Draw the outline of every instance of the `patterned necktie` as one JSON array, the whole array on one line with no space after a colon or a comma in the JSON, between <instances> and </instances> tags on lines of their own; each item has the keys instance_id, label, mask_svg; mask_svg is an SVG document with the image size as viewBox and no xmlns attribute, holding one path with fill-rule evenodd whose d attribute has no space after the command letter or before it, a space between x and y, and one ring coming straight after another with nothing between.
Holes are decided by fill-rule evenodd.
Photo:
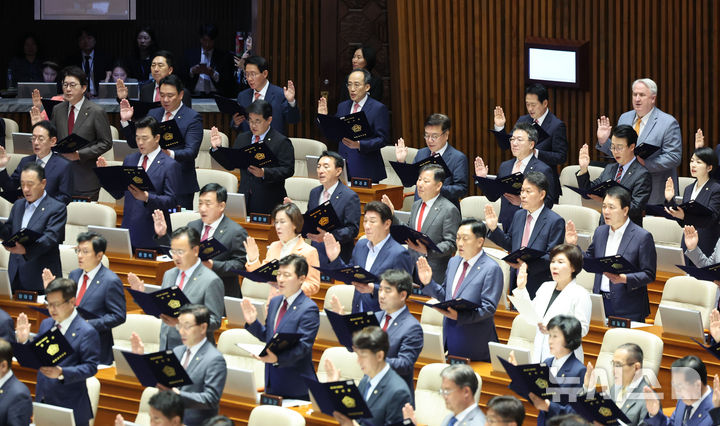
<instances>
[{"instance_id":1,"label":"patterned necktie","mask_svg":"<svg viewBox=\"0 0 720 426\"><path fill-rule=\"evenodd\" d=\"M255 92L254 95L254 100L258 100L260 98L261 94L260 92Z\"/></svg>"},{"instance_id":2,"label":"patterned necktie","mask_svg":"<svg viewBox=\"0 0 720 426\"><path fill-rule=\"evenodd\" d=\"M321 203L321 204L329 200L330 198L330 194L328 190L324 190L322 194L323 195L323 199Z\"/></svg>"},{"instance_id":3,"label":"patterned necktie","mask_svg":"<svg viewBox=\"0 0 720 426\"><path fill-rule=\"evenodd\" d=\"M621 165L619 165L615 178L616 183L617 182L620 182L623 171L623 166Z\"/></svg>"},{"instance_id":4,"label":"patterned necktie","mask_svg":"<svg viewBox=\"0 0 720 426\"><path fill-rule=\"evenodd\" d=\"M469 262L465 261L463 263L463 270L459 278L456 286L454 291L453 292L453 299L455 299L459 291L459 289L465 278L467 270L469 266Z\"/></svg>"},{"instance_id":5,"label":"patterned necktie","mask_svg":"<svg viewBox=\"0 0 720 426\"><path fill-rule=\"evenodd\" d=\"M67 125L68 129L68 134L72 134L74 127L75 118L75 114L74 111L75 107L71 105L70 108L70 112L68 117L68 121Z\"/></svg>"},{"instance_id":6,"label":"patterned necktie","mask_svg":"<svg viewBox=\"0 0 720 426\"><path fill-rule=\"evenodd\" d=\"M159 102L160 100L160 90L158 85L156 88L156 90L154 96L154 102Z\"/></svg>"},{"instance_id":7,"label":"patterned necktie","mask_svg":"<svg viewBox=\"0 0 720 426\"><path fill-rule=\"evenodd\" d=\"M635 132L639 135L640 133L640 129L642 121L642 118L638 117L636 119L636 123L634 127Z\"/></svg>"},{"instance_id":8,"label":"patterned necktie","mask_svg":"<svg viewBox=\"0 0 720 426\"><path fill-rule=\"evenodd\" d=\"M521 162L520 160L516 160L512 170L512 174L518 173L521 172Z\"/></svg>"},{"instance_id":9,"label":"patterned necktie","mask_svg":"<svg viewBox=\"0 0 720 426\"><path fill-rule=\"evenodd\" d=\"M167 121L171 119L172 113L170 112L166 112L164 118L163 122L164 121Z\"/></svg>"},{"instance_id":10,"label":"patterned necktie","mask_svg":"<svg viewBox=\"0 0 720 426\"><path fill-rule=\"evenodd\" d=\"M205 227L204 232L202 236L201 241L204 241L208 239L211 226L209 225L205 225Z\"/></svg>"},{"instance_id":11,"label":"patterned necktie","mask_svg":"<svg viewBox=\"0 0 720 426\"><path fill-rule=\"evenodd\" d=\"M186 351L183 363L183 368L186 369L187 369L190 362L191 354L190 348L189 347Z\"/></svg>"}]
</instances>

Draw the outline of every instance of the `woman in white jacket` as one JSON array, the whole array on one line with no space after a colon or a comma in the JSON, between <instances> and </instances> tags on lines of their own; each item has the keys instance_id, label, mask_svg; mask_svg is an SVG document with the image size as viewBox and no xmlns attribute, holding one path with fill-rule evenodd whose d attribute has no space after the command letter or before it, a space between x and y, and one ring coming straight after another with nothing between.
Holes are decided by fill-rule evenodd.
<instances>
[{"instance_id":1,"label":"woman in white jacket","mask_svg":"<svg viewBox=\"0 0 720 426\"><path fill-rule=\"evenodd\" d=\"M548 281L540 285L532 304L539 320L534 343L533 356L533 362L540 362L550 356L548 340L548 334L546 326L550 319L558 315L569 315L577 318L581 325L583 338L588 333L591 314L591 299L586 289L576 283L575 278L582 268L583 260L582 252L576 245L559 244L550 251L550 270L553 281ZM513 296L530 300L529 294L525 287L527 282L527 265L523 263L518 272L517 287L513 292ZM580 362L584 360L582 345L575 350L575 355Z\"/></svg>"}]
</instances>

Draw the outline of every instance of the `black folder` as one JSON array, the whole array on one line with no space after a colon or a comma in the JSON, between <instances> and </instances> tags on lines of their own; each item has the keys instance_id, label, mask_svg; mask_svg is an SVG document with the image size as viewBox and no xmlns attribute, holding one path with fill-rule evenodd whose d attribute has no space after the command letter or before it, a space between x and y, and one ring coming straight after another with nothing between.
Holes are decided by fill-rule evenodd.
<instances>
[{"instance_id":1,"label":"black folder","mask_svg":"<svg viewBox=\"0 0 720 426\"><path fill-rule=\"evenodd\" d=\"M159 123L160 139L160 145L162 149L173 149L184 145L184 139L175 119L170 120Z\"/></svg>"},{"instance_id":2,"label":"black folder","mask_svg":"<svg viewBox=\"0 0 720 426\"><path fill-rule=\"evenodd\" d=\"M147 173L142 167L124 166L107 166L105 167L97 167L93 169L99 180L102 187L108 191L114 198L118 199L122 198L129 185L133 185L142 191L155 192L155 189Z\"/></svg>"},{"instance_id":3,"label":"black folder","mask_svg":"<svg viewBox=\"0 0 720 426\"><path fill-rule=\"evenodd\" d=\"M26 247L35 243L42 235L42 234L35 231L31 229L26 228L22 228L17 232L7 239L2 242L2 245L6 247L14 247L18 243Z\"/></svg>"},{"instance_id":4,"label":"black folder","mask_svg":"<svg viewBox=\"0 0 720 426\"><path fill-rule=\"evenodd\" d=\"M682 203L676 207L682 208L685 214L685 215L700 216L712 216L715 214L709 208L695 200L690 200L690 201Z\"/></svg>"},{"instance_id":5,"label":"black folder","mask_svg":"<svg viewBox=\"0 0 720 426\"><path fill-rule=\"evenodd\" d=\"M428 164L436 164L442 167L447 178L453 175L443 159L440 155L431 155L431 156L415 163L402 163L395 161L389 161L390 164L397 174L401 181L404 187L411 187L415 185L419 176L420 169Z\"/></svg>"},{"instance_id":6,"label":"black folder","mask_svg":"<svg viewBox=\"0 0 720 426\"><path fill-rule=\"evenodd\" d=\"M374 312L360 312L352 314L341 315L327 309L324 310L332 328L340 344L344 346L351 352L353 351L352 337L354 333L361 330L366 327L380 325Z\"/></svg>"},{"instance_id":7,"label":"black folder","mask_svg":"<svg viewBox=\"0 0 720 426\"><path fill-rule=\"evenodd\" d=\"M129 103L133 109L133 119L136 120L143 118L148 115L148 114L151 109L160 108L162 103L158 102L147 102L136 100L128 99Z\"/></svg>"},{"instance_id":8,"label":"black folder","mask_svg":"<svg viewBox=\"0 0 720 426\"><path fill-rule=\"evenodd\" d=\"M220 112L232 115L236 114L236 113L246 117L247 119L247 113L244 107L238 104L236 100L218 95L214 95L214 99L217 106Z\"/></svg>"},{"instance_id":9,"label":"black folder","mask_svg":"<svg viewBox=\"0 0 720 426\"><path fill-rule=\"evenodd\" d=\"M317 114L318 122L321 129L326 138L335 142L340 143L343 138L347 138L354 141L368 138L372 133L367 117L363 111L358 112L341 117L337 117L329 115Z\"/></svg>"},{"instance_id":10,"label":"black folder","mask_svg":"<svg viewBox=\"0 0 720 426\"><path fill-rule=\"evenodd\" d=\"M593 186L586 190L581 188L565 185L564 186L577 193L581 195L585 199L590 199L590 195L595 195L600 197L604 197L607 190L613 187L618 186L626 189L631 192L630 190L619 183L612 179L610 179Z\"/></svg>"},{"instance_id":11,"label":"black folder","mask_svg":"<svg viewBox=\"0 0 720 426\"><path fill-rule=\"evenodd\" d=\"M697 279L702 280L713 281L720 280L720 263L711 265L705 267L699 268L692 265L675 265L680 269L684 271L691 276Z\"/></svg>"},{"instance_id":12,"label":"black folder","mask_svg":"<svg viewBox=\"0 0 720 426\"><path fill-rule=\"evenodd\" d=\"M714 344L710 346L707 346L695 339L691 337L691 341L692 340L716 358L720 360L720 342Z\"/></svg>"},{"instance_id":13,"label":"black folder","mask_svg":"<svg viewBox=\"0 0 720 426\"><path fill-rule=\"evenodd\" d=\"M169 388L183 386L193 384L189 376L172 350L168 350L147 354L136 354L131 352L121 351L136 376L141 385L145 387L155 387L158 383Z\"/></svg>"},{"instance_id":14,"label":"black folder","mask_svg":"<svg viewBox=\"0 0 720 426\"><path fill-rule=\"evenodd\" d=\"M441 251L434 242L430 239L428 235L411 228L405 225L391 225L390 230L391 237L400 244L405 244L406 240L411 240L416 244L419 242L426 246L428 251L435 251L440 253Z\"/></svg>"},{"instance_id":15,"label":"black folder","mask_svg":"<svg viewBox=\"0 0 720 426\"><path fill-rule=\"evenodd\" d=\"M669 214L665 210L665 205L655 205L647 204L645 207L645 211L646 215L650 216L654 216L663 217L672 220L678 220Z\"/></svg>"},{"instance_id":16,"label":"black folder","mask_svg":"<svg viewBox=\"0 0 720 426\"><path fill-rule=\"evenodd\" d=\"M475 184L480 187L484 193L493 197L498 197L506 193L515 195L519 195L521 190L522 184L524 180L524 175L518 172L505 177L493 179L480 177L481 176L475 176Z\"/></svg>"},{"instance_id":17,"label":"black folder","mask_svg":"<svg viewBox=\"0 0 720 426\"><path fill-rule=\"evenodd\" d=\"M477 304L466 300L461 298L456 298L458 299L453 299L435 303L430 303L420 300L410 299L410 301L433 308L437 308L443 310L448 310L448 308L452 308L457 311L469 311L474 310L481 307Z\"/></svg>"},{"instance_id":18,"label":"black folder","mask_svg":"<svg viewBox=\"0 0 720 426\"><path fill-rule=\"evenodd\" d=\"M254 281L261 282L276 282L279 265L279 260L276 259L271 261L257 269L253 271L241 270L232 270L242 276Z\"/></svg>"},{"instance_id":19,"label":"black folder","mask_svg":"<svg viewBox=\"0 0 720 426\"><path fill-rule=\"evenodd\" d=\"M34 339L23 344L15 342L12 343L14 354L20 364L24 367L36 369L45 366L54 366L60 363L64 359L73 354L74 350L66 339L56 327L52 328Z\"/></svg>"},{"instance_id":20,"label":"black folder","mask_svg":"<svg viewBox=\"0 0 720 426\"><path fill-rule=\"evenodd\" d=\"M340 221L329 200L315 208L306 212L303 216L304 222L301 234L306 237L308 233L314 234L318 233L317 228L320 228L327 232L333 231L341 225Z\"/></svg>"},{"instance_id":21,"label":"black folder","mask_svg":"<svg viewBox=\"0 0 720 426\"><path fill-rule=\"evenodd\" d=\"M150 293L147 293L131 289L127 289L133 298L135 302L146 314L158 317L163 314L176 318L181 307L190 303L185 294L176 286L163 289Z\"/></svg>"},{"instance_id":22,"label":"black folder","mask_svg":"<svg viewBox=\"0 0 720 426\"><path fill-rule=\"evenodd\" d=\"M210 149L210 156L217 161L222 166L228 170L241 169L246 169L250 166L254 166L259 168L270 167L276 167L278 162L277 158L265 143L254 143L241 148L232 148L220 147L216 149Z\"/></svg>"},{"instance_id":23,"label":"black folder","mask_svg":"<svg viewBox=\"0 0 720 426\"><path fill-rule=\"evenodd\" d=\"M509 263L515 263L519 260L526 262L544 256L546 252L527 247L522 247L517 250L510 253L501 260L503 260Z\"/></svg>"},{"instance_id":24,"label":"black folder","mask_svg":"<svg viewBox=\"0 0 720 426\"><path fill-rule=\"evenodd\" d=\"M62 100L55 100L47 98L43 98L42 97L41 102L46 113L49 119L50 118L52 117L52 112L55 106L63 102Z\"/></svg>"},{"instance_id":25,"label":"black folder","mask_svg":"<svg viewBox=\"0 0 720 426\"><path fill-rule=\"evenodd\" d=\"M218 240L214 238L210 238L200 242L199 250L199 256L202 261L206 261L215 257L221 254L228 249Z\"/></svg>"},{"instance_id":26,"label":"black folder","mask_svg":"<svg viewBox=\"0 0 720 426\"><path fill-rule=\"evenodd\" d=\"M263 357L267 355L267 351L269 350L277 355L287 350L296 344L304 335L300 333L275 333L271 339L263 348L258 355L259 357ZM257 346L253 344L246 345L242 343L237 343L237 346L250 353L254 352L250 349L245 348Z\"/></svg>"},{"instance_id":27,"label":"black folder","mask_svg":"<svg viewBox=\"0 0 720 426\"><path fill-rule=\"evenodd\" d=\"M498 356L498 358L502 364L511 381L509 388L522 397L529 400L529 393L533 393L543 399L552 397L554 393L547 390L551 387L549 367L545 363L537 364L528 364L515 366L508 361Z\"/></svg>"},{"instance_id":28,"label":"black folder","mask_svg":"<svg viewBox=\"0 0 720 426\"><path fill-rule=\"evenodd\" d=\"M583 269L591 273L602 273L606 272L614 274L625 274L638 272L638 269L621 255L615 255L599 258L583 258ZM652 247L647 249L653 249Z\"/></svg>"},{"instance_id":29,"label":"black folder","mask_svg":"<svg viewBox=\"0 0 720 426\"><path fill-rule=\"evenodd\" d=\"M628 424L632 423L611 398L607 398L600 393L595 392L591 398L588 394L579 394L573 403L572 399L569 403L576 412L591 423L597 422L603 425L611 425Z\"/></svg>"},{"instance_id":30,"label":"black folder","mask_svg":"<svg viewBox=\"0 0 720 426\"><path fill-rule=\"evenodd\" d=\"M54 151L61 154L66 154L73 153L85 147L90 144L90 141L74 133L71 133L66 137L58 142L52 149Z\"/></svg>"},{"instance_id":31,"label":"black folder","mask_svg":"<svg viewBox=\"0 0 720 426\"><path fill-rule=\"evenodd\" d=\"M367 283L379 283L380 279L376 276L363 268L359 266L352 266L339 269L320 268L315 266L322 274L327 276L334 280L350 284L353 282Z\"/></svg>"},{"instance_id":32,"label":"black folder","mask_svg":"<svg viewBox=\"0 0 720 426\"><path fill-rule=\"evenodd\" d=\"M332 416L333 411L337 411L352 419L372 418L372 414L359 390L353 380L321 383L314 379L306 377L303 378L315 401L319 407L322 413Z\"/></svg>"},{"instance_id":33,"label":"black folder","mask_svg":"<svg viewBox=\"0 0 720 426\"><path fill-rule=\"evenodd\" d=\"M642 159L646 159L656 152L660 147L652 144L646 143L641 143L634 148L634 154L642 158Z\"/></svg>"}]
</instances>

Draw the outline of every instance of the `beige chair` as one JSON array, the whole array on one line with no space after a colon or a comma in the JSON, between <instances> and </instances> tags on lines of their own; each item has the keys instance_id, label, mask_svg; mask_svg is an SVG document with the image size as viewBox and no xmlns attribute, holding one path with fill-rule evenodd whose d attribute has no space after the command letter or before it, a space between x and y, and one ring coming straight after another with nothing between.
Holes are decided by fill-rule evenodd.
<instances>
[{"instance_id":1,"label":"beige chair","mask_svg":"<svg viewBox=\"0 0 720 426\"><path fill-rule=\"evenodd\" d=\"M379 182L382 184L395 185L403 186L403 185L399 177L389 162L392 161L396 161L395 147L394 145L381 148L381 153L385 167L387 177ZM398 210L405 211L410 211L414 200L414 196L408 196L403 198L403 206ZM417 148L408 147L408 152L406 162L413 163L418 150ZM415 190L415 185L403 189L404 194L414 194Z\"/></svg>"},{"instance_id":2,"label":"beige chair","mask_svg":"<svg viewBox=\"0 0 720 426\"><path fill-rule=\"evenodd\" d=\"M285 188L287 195L298 207L302 213L306 213L310 192L312 189L320 185L319 180L312 178L295 176L285 179Z\"/></svg>"},{"instance_id":3,"label":"beige chair","mask_svg":"<svg viewBox=\"0 0 720 426\"><path fill-rule=\"evenodd\" d=\"M117 222L117 214L113 208L102 204L83 202L72 202L67 205L67 220L65 228L65 244L72 245L76 244L77 235L87 231L88 225L108 227L115 227Z\"/></svg>"},{"instance_id":4,"label":"beige chair","mask_svg":"<svg viewBox=\"0 0 720 426\"><path fill-rule=\"evenodd\" d=\"M93 376L86 379L86 385L88 394L91 404L93 419L90 419L89 424L90 426L94 426L94 419L97 413L98 406L100 394L100 382L97 378Z\"/></svg>"},{"instance_id":5,"label":"beige chair","mask_svg":"<svg viewBox=\"0 0 720 426\"><path fill-rule=\"evenodd\" d=\"M444 316L436 310L424 305L422 309L421 314L420 322L421 326L424 331L430 331L438 333L442 335L443 327ZM434 301L434 299L430 299Z\"/></svg>"},{"instance_id":6,"label":"beige chair","mask_svg":"<svg viewBox=\"0 0 720 426\"><path fill-rule=\"evenodd\" d=\"M27 155L23 154L8 153L9 160L6 166L6 170L8 174L8 175L12 175L22 159Z\"/></svg>"},{"instance_id":7,"label":"beige chair","mask_svg":"<svg viewBox=\"0 0 720 426\"><path fill-rule=\"evenodd\" d=\"M324 350L320 359L317 370L318 382L328 382L325 364L326 360L330 360L341 375L339 380L354 380L357 385L364 375L357 361L357 354L354 352L350 352L344 347L331 347Z\"/></svg>"},{"instance_id":8,"label":"beige chair","mask_svg":"<svg viewBox=\"0 0 720 426\"><path fill-rule=\"evenodd\" d=\"M681 196L683 195L686 188L687 187L694 184L696 180L695 178L689 177L678 177L678 187L679 195Z\"/></svg>"},{"instance_id":9,"label":"beige chair","mask_svg":"<svg viewBox=\"0 0 720 426\"><path fill-rule=\"evenodd\" d=\"M305 420L301 414L288 408L266 405L261 405L254 408L251 412L248 421L248 426L284 425L285 426L303 426L306 424Z\"/></svg>"},{"instance_id":10,"label":"beige chair","mask_svg":"<svg viewBox=\"0 0 720 426\"><path fill-rule=\"evenodd\" d=\"M580 195L564 186L569 186L578 187L578 184L576 174L579 170L579 165L569 165L562 169L559 177L561 188L561 195L559 200L559 204L568 204L580 206L592 206L592 203L586 204L587 200L583 200ZM588 170L590 181L597 179L603 171L603 167L589 166Z\"/></svg>"},{"instance_id":11,"label":"beige chair","mask_svg":"<svg viewBox=\"0 0 720 426\"><path fill-rule=\"evenodd\" d=\"M661 245L673 247L680 247L683 236L683 229L676 221L656 216L645 216L643 219L643 228L650 232L656 245Z\"/></svg>"},{"instance_id":12,"label":"beige chair","mask_svg":"<svg viewBox=\"0 0 720 426\"><path fill-rule=\"evenodd\" d=\"M175 212L170 214L170 220L172 229L177 229L184 226L193 221L201 218L200 214L196 211L182 211L180 212Z\"/></svg>"},{"instance_id":13,"label":"beige chair","mask_svg":"<svg viewBox=\"0 0 720 426\"><path fill-rule=\"evenodd\" d=\"M203 136L198 154L195 160L195 166L199 169L212 169L226 171L223 167L213 160L210 154L210 150L212 146L210 141L211 137L211 130L207 129L203 129ZM221 147L229 147L229 140L227 135L221 132L220 131L221 139Z\"/></svg>"},{"instance_id":14,"label":"beige chair","mask_svg":"<svg viewBox=\"0 0 720 426\"><path fill-rule=\"evenodd\" d=\"M594 282L595 278L595 274L588 272L584 270L581 270L576 277L576 282L584 288L591 294L593 293Z\"/></svg>"},{"instance_id":15,"label":"beige chair","mask_svg":"<svg viewBox=\"0 0 720 426\"><path fill-rule=\"evenodd\" d=\"M103 203L107 203L113 205L113 204L123 208L124 205L124 197L121 198L116 200L116 199L109 194L105 189L101 187L99 193L98 202Z\"/></svg>"},{"instance_id":16,"label":"beige chair","mask_svg":"<svg viewBox=\"0 0 720 426\"><path fill-rule=\"evenodd\" d=\"M572 220L576 228L578 235L578 244L583 250L587 250L589 246L594 233L599 224L600 216L600 212L590 208L581 206L566 204L557 204L552 207L552 210L563 218L567 224L568 220Z\"/></svg>"},{"instance_id":17,"label":"beige chair","mask_svg":"<svg viewBox=\"0 0 720 426\"><path fill-rule=\"evenodd\" d=\"M507 309L509 308L510 304L507 298L510 282L510 275L511 271L508 263L502 260L507 254L505 251L490 247L485 247L484 250L488 255L492 259L500 266L503 274L503 288L498 305L502 304Z\"/></svg>"},{"instance_id":18,"label":"beige chair","mask_svg":"<svg viewBox=\"0 0 720 426\"><path fill-rule=\"evenodd\" d=\"M143 342L145 349L145 353L150 353L158 351L161 323L160 319L150 315L138 314L127 314L125 323L115 327L112 330L114 345L128 351L132 349L130 341L130 337L133 332L137 333Z\"/></svg>"},{"instance_id":19,"label":"beige chair","mask_svg":"<svg viewBox=\"0 0 720 426\"><path fill-rule=\"evenodd\" d=\"M329 309L331 305L332 296L336 296L343 307L346 314L350 313L352 310L352 301L354 293L354 287L349 285L341 284L336 284L329 287L326 292L324 300L324 307Z\"/></svg>"},{"instance_id":20,"label":"beige chair","mask_svg":"<svg viewBox=\"0 0 720 426\"><path fill-rule=\"evenodd\" d=\"M4 198L0 196L0 217L8 218L13 204L8 201Z\"/></svg>"},{"instance_id":21,"label":"beige chair","mask_svg":"<svg viewBox=\"0 0 720 426\"><path fill-rule=\"evenodd\" d=\"M230 172L222 170L204 169L198 168L196 171L198 184L200 188L209 183L215 183L219 184L225 188L228 193L236 193L239 185L237 177ZM198 211L198 206L199 192L194 194L193 205L193 209Z\"/></svg>"},{"instance_id":22,"label":"beige chair","mask_svg":"<svg viewBox=\"0 0 720 426\"><path fill-rule=\"evenodd\" d=\"M295 157L294 174L295 177L309 177L308 173L306 155L316 156L320 156L322 152L327 150L327 146L323 143L314 139L300 138L290 138L292 144L294 149L294 159Z\"/></svg>"},{"instance_id":23,"label":"beige chair","mask_svg":"<svg viewBox=\"0 0 720 426\"><path fill-rule=\"evenodd\" d=\"M437 425L441 424L443 419L450 413L445 404L444 397L439 394L442 382L441 371L449 365L438 363L431 363L423 367L419 373L415 390L415 413L418 424ZM482 379L476 372L475 374L478 380L478 389L474 396L476 403L479 401L482 385Z\"/></svg>"},{"instance_id":24,"label":"beige chair","mask_svg":"<svg viewBox=\"0 0 720 426\"><path fill-rule=\"evenodd\" d=\"M134 423L144 426L149 426L151 425L149 401L152 396L159 392L159 389L152 387L148 387L143 390L139 403L138 410Z\"/></svg>"},{"instance_id":25,"label":"beige chair","mask_svg":"<svg viewBox=\"0 0 720 426\"><path fill-rule=\"evenodd\" d=\"M485 205L489 203L492 205L496 213L499 214L501 201L499 199L491 203L485 196L467 196L460 200L460 208L464 219L473 218L481 221L485 221Z\"/></svg>"},{"instance_id":26,"label":"beige chair","mask_svg":"<svg viewBox=\"0 0 720 426\"><path fill-rule=\"evenodd\" d=\"M9 253L8 251L3 249L4 250L0 250L0 269L8 269L9 261Z\"/></svg>"},{"instance_id":27,"label":"beige chair","mask_svg":"<svg viewBox=\"0 0 720 426\"><path fill-rule=\"evenodd\" d=\"M238 347L236 343L245 343L262 345L263 343L248 331L244 329L230 329L222 332L218 340L217 347L225 359L228 367L250 370L254 372L255 382L257 387L264 387L264 376L265 366L263 362L255 359L247 352Z\"/></svg>"},{"instance_id":28,"label":"beige chair","mask_svg":"<svg viewBox=\"0 0 720 426\"><path fill-rule=\"evenodd\" d=\"M121 162L125 159L121 158L115 158L114 150L111 145L111 148L100 156L110 161L119 161ZM118 129L114 126L110 124L111 138L113 140L119 140L120 138Z\"/></svg>"},{"instance_id":29,"label":"beige chair","mask_svg":"<svg viewBox=\"0 0 720 426\"><path fill-rule=\"evenodd\" d=\"M5 140L5 148L8 153L14 153L14 147L12 137L12 133L16 133L19 132L19 126L17 122L11 119L7 118L3 118L5 125L5 135L3 135Z\"/></svg>"},{"instance_id":30,"label":"beige chair","mask_svg":"<svg viewBox=\"0 0 720 426\"><path fill-rule=\"evenodd\" d=\"M537 329L537 324L530 321L523 315L517 315L513 321L509 338L507 344L510 346L528 349L532 354L534 346L534 341Z\"/></svg>"},{"instance_id":31,"label":"beige chair","mask_svg":"<svg viewBox=\"0 0 720 426\"><path fill-rule=\"evenodd\" d=\"M259 282L254 281L247 278L243 278L241 285L241 290L243 298L247 298L253 301L262 301L263 303L267 301L270 293L270 287L267 283Z\"/></svg>"},{"instance_id":32,"label":"beige chair","mask_svg":"<svg viewBox=\"0 0 720 426\"><path fill-rule=\"evenodd\" d=\"M66 277L68 276L70 272L78 268L79 268L78 259L73 247L66 245L62 245L59 247L62 269L62 275ZM101 260L102 265L109 268L109 259L104 254Z\"/></svg>"},{"instance_id":33,"label":"beige chair","mask_svg":"<svg viewBox=\"0 0 720 426\"><path fill-rule=\"evenodd\" d=\"M710 313L715 307L717 287L713 282L707 281L699 280L690 276L675 276L668 279L664 286L660 304L675 307L700 311L703 322L703 327L709 330L709 317ZM662 327L661 317L658 310L656 314L654 324Z\"/></svg>"},{"instance_id":34,"label":"beige chair","mask_svg":"<svg viewBox=\"0 0 720 426\"><path fill-rule=\"evenodd\" d=\"M623 344L628 343L635 343L643 350L643 368L648 369L657 377L662 357L663 349L664 345L662 339L654 334L638 329L616 328L612 328L607 330L604 336L595 367L599 383L603 384L612 383L613 378L612 361L614 351ZM654 379L646 374L646 379ZM600 370L605 371L605 374L600 374Z\"/></svg>"}]
</instances>

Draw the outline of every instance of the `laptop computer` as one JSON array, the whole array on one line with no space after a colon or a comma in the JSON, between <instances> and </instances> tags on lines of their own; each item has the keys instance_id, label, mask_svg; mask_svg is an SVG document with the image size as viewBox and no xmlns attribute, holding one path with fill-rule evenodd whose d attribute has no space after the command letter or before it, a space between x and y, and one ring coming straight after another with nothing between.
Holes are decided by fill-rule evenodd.
<instances>
[{"instance_id":1,"label":"laptop computer","mask_svg":"<svg viewBox=\"0 0 720 426\"><path fill-rule=\"evenodd\" d=\"M118 256L132 258L132 249L130 239L129 230L124 228L114 228L90 225L88 227L88 231L97 233L103 236L107 241L107 248L106 253Z\"/></svg>"},{"instance_id":2,"label":"laptop computer","mask_svg":"<svg viewBox=\"0 0 720 426\"><path fill-rule=\"evenodd\" d=\"M33 155L34 153L32 141L32 133L25 133L15 132L12 133L13 147L13 153L18 154Z\"/></svg>"},{"instance_id":3,"label":"laptop computer","mask_svg":"<svg viewBox=\"0 0 720 426\"><path fill-rule=\"evenodd\" d=\"M224 394L251 400L257 403L260 396L257 390L254 371L250 370L237 368L227 366L227 376L223 393Z\"/></svg>"},{"instance_id":4,"label":"laptop computer","mask_svg":"<svg viewBox=\"0 0 720 426\"><path fill-rule=\"evenodd\" d=\"M11 283L9 278L8 269L0 269L0 298L12 299L12 292Z\"/></svg>"},{"instance_id":5,"label":"laptop computer","mask_svg":"<svg viewBox=\"0 0 720 426\"><path fill-rule=\"evenodd\" d=\"M443 342L442 333L439 331L434 331L423 329L424 343L422 350L419 356L420 358L424 358L442 363L446 362L445 354L445 350Z\"/></svg>"},{"instance_id":6,"label":"laptop computer","mask_svg":"<svg viewBox=\"0 0 720 426\"><path fill-rule=\"evenodd\" d=\"M18 98L32 98L32 92L36 89L38 89L42 98L51 98L58 95L58 88L57 83L53 82L18 82Z\"/></svg>"},{"instance_id":7,"label":"laptop computer","mask_svg":"<svg viewBox=\"0 0 720 426\"><path fill-rule=\"evenodd\" d=\"M125 140L113 140L113 152L115 161L122 161L129 155L133 153L137 152L137 149L129 146Z\"/></svg>"},{"instance_id":8,"label":"laptop computer","mask_svg":"<svg viewBox=\"0 0 720 426\"><path fill-rule=\"evenodd\" d=\"M507 373L498 358L498 356L507 360L512 350L518 365L528 364L531 363L531 354L529 349L511 346L495 342L489 342L488 345L491 361L492 371L503 373Z\"/></svg>"},{"instance_id":9,"label":"laptop computer","mask_svg":"<svg viewBox=\"0 0 720 426\"><path fill-rule=\"evenodd\" d=\"M33 402L33 421L35 425L42 426L75 426L75 422L72 408L71 409L38 402Z\"/></svg>"},{"instance_id":10,"label":"laptop computer","mask_svg":"<svg viewBox=\"0 0 720 426\"><path fill-rule=\"evenodd\" d=\"M658 310L662 324L663 334L667 333L696 339L703 342L705 338L703 324L700 311L660 304Z\"/></svg>"},{"instance_id":11,"label":"laptop computer","mask_svg":"<svg viewBox=\"0 0 720 426\"><path fill-rule=\"evenodd\" d=\"M245 321L242 309L242 299L226 296L224 298L225 313L229 325L244 327ZM263 301L255 299L250 299L257 312L257 320L261 323L265 323L265 306Z\"/></svg>"},{"instance_id":12,"label":"laptop computer","mask_svg":"<svg viewBox=\"0 0 720 426\"><path fill-rule=\"evenodd\" d=\"M316 179L318 178L317 173L317 166L320 156L306 155L306 160L308 173L308 177ZM340 177L340 180L347 185L348 182L347 167L343 167L342 173Z\"/></svg>"},{"instance_id":13,"label":"laptop computer","mask_svg":"<svg viewBox=\"0 0 720 426\"><path fill-rule=\"evenodd\" d=\"M105 99L117 99L117 90L116 83L100 82L98 85L98 98ZM126 82L125 85L128 90L128 97L131 99L139 99L139 84L136 82Z\"/></svg>"},{"instance_id":14,"label":"laptop computer","mask_svg":"<svg viewBox=\"0 0 720 426\"><path fill-rule=\"evenodd\" d=\"M247 220L247 212L245 194L241 193L228 193L227 198L225 211L225 215L229 217L243 220Z\"/></svg>"}]
</instances>

